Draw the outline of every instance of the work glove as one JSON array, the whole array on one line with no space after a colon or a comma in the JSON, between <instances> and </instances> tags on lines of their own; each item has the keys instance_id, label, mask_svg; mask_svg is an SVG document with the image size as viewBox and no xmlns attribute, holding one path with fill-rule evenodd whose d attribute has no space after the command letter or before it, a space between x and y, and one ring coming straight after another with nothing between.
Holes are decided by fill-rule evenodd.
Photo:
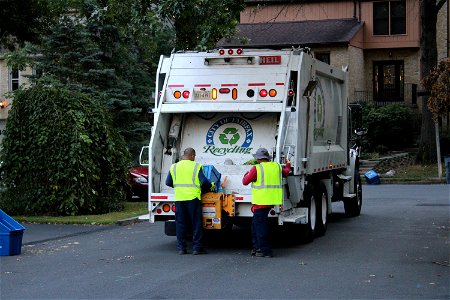
<instances>
[{"instance_id":1,"label":"work glove","mask_svg":"<svg viewBox=\"0 0 450 300\"><path fill-rule=\"evenodd\" d=\"M212 182L211 185L210 191L215 192L216 189L215 182Z\"/></svg>"}]
</instances>

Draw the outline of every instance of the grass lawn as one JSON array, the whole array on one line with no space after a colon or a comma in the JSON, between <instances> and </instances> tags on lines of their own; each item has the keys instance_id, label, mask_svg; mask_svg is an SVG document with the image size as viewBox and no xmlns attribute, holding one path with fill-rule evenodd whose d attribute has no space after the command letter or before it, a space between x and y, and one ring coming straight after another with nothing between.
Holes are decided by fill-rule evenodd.
<instances>
[{"instance_id":1,"label":"grass lawn","mask_svg":"<svg viewBox=\"0 0 450 300\"><path fill-rule=\"evenodd\" d=\"M17 221L27 223L54 224L80 224L103 225L109 225L114 224L118 221L134 217L148 213L148 206L147 202L124 202L124 210L119 212L113 212L100 215L91 215L69 216L60 217L42 216L12 216Z\"/></svg>"},{"instance_id":2,"label":"grass lawn","mask_svg":"<svg viewBox=\"0 0 450 300\"><path fill-rule=\"evenodd\" d=\"M414 182L427 181L431 180L436 181L438 180L438 169L437 164L426 165L422 165L412 164L413 165L401 166L395 168L395 175L391 177L386 177L381 175L381 180L387 180L391 182ZM443 165L442 176L442 180L441 178L442 183L446 183L446 170Z\"/></svg>"}]
</instances>

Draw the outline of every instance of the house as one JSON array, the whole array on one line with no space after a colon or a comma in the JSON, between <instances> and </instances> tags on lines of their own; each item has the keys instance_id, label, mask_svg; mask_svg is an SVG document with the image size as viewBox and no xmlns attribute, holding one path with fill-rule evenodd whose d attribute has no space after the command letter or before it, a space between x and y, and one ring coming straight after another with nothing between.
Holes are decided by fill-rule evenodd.
<instances>
[{"instance_id":1,"label":"house","mask_svg":"<svg viewBox=\"0 0 450 300\"><path fill-rule=\"evenodd\" d=\"M5 128L8 115L10 109L12 100L9 93L19 88L19 86L29 84L29 77L33 72L33 68L27 68L24 70L20 70L16 68L12 68L7 65L6 59L6 55L8 51L0 47L0 146L3 138L3 132Z\"/></svg>"},{"instance_id":2,"label":"house","mask_svg":"<svg viewBox=\"0 0 450 300\"><path fill-rule=\"evenodd\" d=\"M377 102L382 103L401 102L418 111L419 103L417 93L420 82L420 20L418 0L371 1L367 0L324 0L283 1L277 0L268 1L246 0L246 9L241 12L238 32L233 39L222 39L217 46L226 47L272 48L310 47L316 58L336 67L348 66L349 74L349 102ZM438 61L449 56L448 1L440 11L437 24Z\"/></svg>"}]
</instances>

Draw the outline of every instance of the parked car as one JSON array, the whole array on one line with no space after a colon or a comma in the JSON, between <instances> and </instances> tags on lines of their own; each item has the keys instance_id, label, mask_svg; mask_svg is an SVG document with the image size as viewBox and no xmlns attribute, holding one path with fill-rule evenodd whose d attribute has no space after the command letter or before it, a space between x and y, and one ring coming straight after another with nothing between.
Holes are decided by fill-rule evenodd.
<instances>
[{"instance_id":1,"label":"parked car","mask_svg":"<svg viewBox=\"0 0 450 300\"><path fill-rule=\"evenodd\" d=\"M131 187L131 196L129 200L133 200L138 199L146 202L148 194L148 167L144 166L136 166L128 169L128 180Z\"/></svg>"}]
</instances>

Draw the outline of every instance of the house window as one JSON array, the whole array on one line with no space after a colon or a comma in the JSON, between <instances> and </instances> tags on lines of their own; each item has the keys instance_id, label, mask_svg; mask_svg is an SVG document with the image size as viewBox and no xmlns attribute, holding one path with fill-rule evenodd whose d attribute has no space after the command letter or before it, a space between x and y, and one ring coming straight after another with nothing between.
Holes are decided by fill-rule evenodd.
<instances>
[{"instance_id":1,"label":"house window","mask_svg":"<svg viewBox=\"0 0 450 300\"><path fill-rule=\"evenodd\" d=\"M43 72L42 68L37 66L33 66L32 70L32 74L34 78L38 79L38 78L42 77L43 73Z\"/></svg>"},{"instance_id":2,"label":"house window","mask_svg":"<svg viewBox=\"0 0 450 300\"><path fill-rule=\"evenodd\" d=\"M317 59L328 64L330 64L330 53L319 52L315 52L314 54L316 59Z\"/></svg>"},{"instance_id":3,"label":"house window","mask_svg":"<svg viewBox=\"0 0 450 300\"><path fill-rule=\"evenodd\" d=\"M373 35L389 35L406 34L406 1L384 1L382 2L373 2Z\"/></svg>"},{"instance_id":4,"label":"house window","mask_svg":"<svg viewBox=\"0 0 450 300\"><path fill-rule=\"evenodd\" d=\"M393 102L404 101L404 61L375 61L373 67L374 65L373 76L373 93L375 101L386 102Z\"/></svg>"},{"instance_id":5,"label":"house window","mask_svg":"<svg viewBox=\"0 0 450 300\"><path fill-rule=\"evenodd\" d=\"M9 84L10 90L11 91L17 90L19 87L19 69L17 68L12 68L10 74L10 80Z\"/></svg>"}]
</instances>

